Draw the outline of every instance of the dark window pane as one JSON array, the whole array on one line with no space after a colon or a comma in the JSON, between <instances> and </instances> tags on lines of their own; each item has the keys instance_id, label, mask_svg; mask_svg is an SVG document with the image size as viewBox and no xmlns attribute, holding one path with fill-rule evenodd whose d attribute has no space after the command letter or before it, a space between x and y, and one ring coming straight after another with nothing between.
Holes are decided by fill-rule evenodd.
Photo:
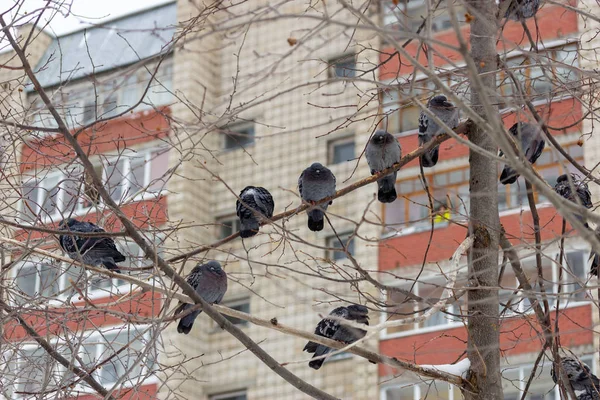
<instances>
[{"instance_id":1,"label":"dark window pane","mask_svg":"<svg viewBox=\"0 0 600 400\"><path fill-rule=\"evenodd\" d=\"M354 237L348 242L349 235L344 235L339 237L346 247L347 251L352 255L354 255ZM337 248L341 249L342 246L339 240L336 236L328 237L327 243L327 247L333 248ZM346 258L346 253L343 251L329 251L328 257L333 260L341 260Z\"/></svg>"},{"instance_id":2,"label":"dark window pane","mask_svg":"<svg viewBox=\"0 0 600 400\"><path fill-rule=\"evenodd\" d=\"M335 164L345 162L350 160L355 157L355 146L354 141L347 141L349 142L337 143L333 143L332 156L331 164Z\"/></svg>"},{"instance_id":3,"label":"dark window pane","mask_svg":"<svg viewBox=\"0 0 600 400\"><path fill-rule=\"evenodd\" d=\"M225 149L233 149L246 146L254 143L255 130L253 122L252 124L246 124L238 126L239 127L234 126L227 128L223 130L225 134Z\"/></svg>"},{"instance_id":4,"label":"dark window pane","mask_svg":"<svg viewBox=\"0 0 600 400\"><path fill-rule=\"evenodd\" d=\"M329 62L330 66L331 64L329 76L331 78L340 77L345 78L354 77L356 74L356 64L354 55L348 55Z\"/></svg>"}]
</instances>

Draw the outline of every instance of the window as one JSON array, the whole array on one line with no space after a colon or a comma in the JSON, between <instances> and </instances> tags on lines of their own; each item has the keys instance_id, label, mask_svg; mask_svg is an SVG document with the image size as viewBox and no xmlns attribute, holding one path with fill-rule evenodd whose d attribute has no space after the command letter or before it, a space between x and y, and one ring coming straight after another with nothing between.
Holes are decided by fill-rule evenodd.
<instances>
[{"instance_id":1,"label":"window","mask_svg":"<svg viewBox=\"0 0 600 400\"><path fill-rule=\"evenodd\" d=\"M30 399L33 393L59 388L61 382L66 374L64 368L60 367L52 357L48 355L44 349L38 346L24 346L17 351L17 383L14 394L19 398L25 398Z\"/></svg>"},{"instance_id":2,"label":"window","mask_svg":"<svg viewBox=\"0 0 600 400\"><path fill-rule=\"evenodd\" d=\"M228 216L219 218L216 222L217 228L217 237L220 239L227 237L240 230L240 223L239 219L236 215L234 216Z\"/></svg>"},{"instance_id":3,"label":"window","mask_svg":"<svg viewBox=\"0 0 600 400\"><path fill-rule=\"evenodd\" d=\"M589 251L585 250L566 250L563 265L562 277L561 300L562 307L567 306L573 302L582 301L586 299L586 292L582 287L588 279L588 267L587 263ZM556 297L552 295L558 293L558 285L561 265L558 263L559 251L542 258L542 266L544 278L543 282L545 291L549 294L549 300L552 304L556 302ZM535 292L539 292L539 284L537 276L535 258L532 257L522 261L523 269L526 272ZM519 297L523 298L524 305L521 307L521 311L529 311L530 307L525 295L521 293ZM513 291L517 290L518 284L515 280L511 289Z\"/></svg>"},{"instance_id":4,"label":"window","mask_svg":"<svg viewBox=\"0 0 600 400\"><path fill-rule=\"evenodd\" d=\"M92 376L102 384L109 387L115 384L119 379L126 378L123 383L126 387L138 384L152 372L156 355L151 338L151 332L147 327L130 325L124 325L107 329L101 332L96 331L92 332L76 333L76 337L64 339L55 339L50 342L63 356L70 360L74 360L78 366L88 370L100 364L103 366L94 370ZM68 387L77 380L75 376L63 366L55 362L43 349L36 345L25 345L16 352L18 369L16 391L26 394L22 398L31 398L31 393L44 389L55 388ZM87 391L84 385L81 381L78 390ZM77 359L73 354L72 349L76 351Z\"/></svg>"},{"instance_id":5,"label":"window","mask_svg":"<svg viewBox=\"0 0 600 400\"><path fill-rule=\"evenodd\" d=\"M428 197L421 181L418 177L401 181L396 184L396 189L400 197L396 201L385 206L385 230L390 233L399 232L408 233L431 226L431 217L438 226L444 226L450 219L461 220L466 218L469 208L469 191L468 178L469 172L467 168L427 175L426 177L430 191L434 200L434 208L433 213L430 209Z\"/></svg>"},{"instance_id":6,"label":"window","mask_svg":"<svg viewBox=\"0 0 600 400\"><path fill-rule=\"evenodd\" d=\"M355 158L355 143L353 137L345 137L347 138L336 139L332 140L327 143L328 149L328 164L336 164L346 162Z\"/></svg>"},{"instance_id":7,"label":"window","mask_svg":"<svg viewBox=\"0 0 600 400\"><path fill-rule=\"evenodd\" d=\"M577 44L570 44L554 49L549 49L534 56L516 56L504 62L520 83L526 94L533 98L543 98L553 95L569 94L568 90L573 89L579 80L579 76L575 69L578 67L577 52ZM504 72L500 72L497 77L499 94L506 99L503 107L510 105L510 98L519 94L511 78Z\"/></svg>"},{"instance_id":8,"label":"window","mask_svg":"<svg viewBox=\"0 0 600 400\"><path fill-rule=\"evenodd\" d=\"M78 167L74 167L69 170L62 168L56 168L44 175L40 172L33 172L23 176L22 192L23 196L21 217L28 222L34 221L39 215L42 221L56 221L63 219L65 215L70 213L81 214L91 207L100 204L100 196L93 186L91 176ZM115 158L108 158L95 165L95 173L102 177L106 187L114 200L118 202L134 200L141 194L156 194L165 188L167 178L166 173L168 169L168 149L152 149L133 152L126 152Z\"/></svg>"},{"instance_id":9,"label":"window","mask_svg":"<svg viewBox=\"0 0 600 400\"><path fill-rule=\"evenodd\" d=\"M347 233L345 234L340 234L339 237L346 247L350 255L354 255L354 237L350 238L351 233ZM326 257L332 261L336 261L346 259L346 253L342 250L338 251L332 250L327 250L327 254ZM342 249L341 244L337 236L331 236L326 239L326 246L331 249Z\"/></svg>"},{"instance_id":10,"label":"window","mask_svg":"<svg viewBox=\"0 0 600 400\"><path fill-rule=\"evenodd\" d=\"M217 394L209 396L209 400L247 400L246 390L241 390L243 391L229 392L230 393Z\"/></svg>"},{"instance_id":11,"label":"window","mask_svg":"<svg viewBox=\"0 0 600 400\"><path fill-rule=\"evenodd\" d=\"M235 310L246 313L250 313L250 298L244 298L224 303L223 305L232 309ZM229 316L224 315L224 317L229 320L232 324L240 326L244 326L248 325L248 321Z\"/></svg>"},{"instance_id":12,"label":"window","mask_svg":"<svg viewBox=\"0 0 600 400\"><path fill-rule=\"evenodd\" d=\"M397 2L393 2L390 0L382 0L384 16L384 25L393 27L399 31L412 32L416 32L424 20L428 15L426 1L422 0L401 0ZM431 25L433 32L443 31L452 27L449 10L444 0L434 12ZM464 8L456 4L454 9L459 23L464 23Z\"/></svg>"},{"instance_id":13,"label":"window","mask_svg":"<svg viewBox=\"0 0 600 400\"><path fill-rule=\"evenodd\" d=\"M466 315L466 296L462 296L459 300L449 299L445 309L434 314L429 318L419 323L415 323L386 328L383 333L383 337L395 336L419 329L440 329L461 320L461 315ZM401 293L389 290L386 294L386 321L391 321L413 317L421 314L429 308L429 304L418 304ZM446 280L436 279L428 279L415 283L412 293L427 299L431 302L438 302L442 296L448 295L445 290ZM410 290L411 284L401 286L404 290ZM457 282L456 286L460 288L461 284Z\"/></svg>"},{"instance_id":14,"label":"window","mask_svg":"<svg viewBox=\"0 0 600 400\"><path fill-rule=\"evenodd\" d=\"M412 133L418 129L418 122L421 109L414 101L416 97L425 105L430 97L436 93L435 85L427 80L422 80L413 82L409 80L405 83L401 84L398 89L385 89L382 94L383 112L385 116L382 128L391 133L397 133L408 132ZM439 77L445 85L451 89L457 96L468 103L469 95L469 81L467 77L462 75L461 70L456 70L449 74L440 75Z\"/></svg>"},{"instance_id":15,"label":"window","mask_svg":"<svg viewBox=\"0 0 600 400\"><path fill-rule=\"evenodd\" d=\"M328 76L330 79L337 78L351 78L356 76L356 58L354 54L346 55L328 61L329 67L328 72Z\"/></svg>"},{"instance_id":16,"label":"window","mask_svg":"<svg viewBox=\"0 0 600 400\"><path fill-rule=\"evenodd\" d=\"M575 172L574 168L568 163L566 171L565 169L562 157L548 146L546 146L545 150L535 164L536 168L543 178L552 186L556 183L556 179L562 174L568 171ZM509 185L498 184L498 205L499 211L524 207L528 207L527 193L524 180L521 176L515 184ZM562 145L576 161L583 163L583 149L575 143L567 143ZM534 191L534 197L537 203L541 203L547 201L546 197ZM499 173L504 168L504 164L499 162Z\"/></svg>"},{"instance_id":17,"label":"window","mask_svg":"<svg viewBox=\"0 0 600 400\"><path fill-rule=\"evenodd\" d=\"M224 149L235 149L248 146L253 144L255 140L255 126L254 122L247 122L228 126L222 129L224 136Z\"/></svg>"},{"instance_id":18,"label":"window","mask_svg":"<svg viewBox=\"0 0 600 400\"><path fill-rule=\"evenodd\" d=\"M434 400L462 400L463 398L459 388L443 382L435 381L428 381L430 382L406 383L393 386L388 386L381 389L382 393L381 398L383 400L422 400L427 399Z\"/></svg>"},{"instance_id":19,"label":"window","mask_svg":"<svg viewBox=\"0 0 600 400\"><path fill-rule=\"evenodd\" d=\"M521 399L524 390L533 368L532 363L527 365L507 366L502 369L502 378L504 399L516 400ZM551 362L546 362L538 366L535 377L532 381L528 393L528 399L535 400L556 400L560 399L560 395L558 387L552 380L550 372L552 366ZM580 357L582 362L586 364L594 371L592 355Z\"/></svg>"}]
</instances>

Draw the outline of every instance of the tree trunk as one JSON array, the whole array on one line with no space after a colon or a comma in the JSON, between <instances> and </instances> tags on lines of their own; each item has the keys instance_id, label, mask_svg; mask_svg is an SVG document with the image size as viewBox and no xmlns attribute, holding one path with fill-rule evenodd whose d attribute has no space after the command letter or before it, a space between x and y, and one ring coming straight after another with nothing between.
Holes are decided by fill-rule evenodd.
<instances>
[{"instance_id":1,"label":"tree trunk","mask_svg":"<svg viewBox=\"0 0 600 400\"><path fill-rule=\"evenodd\" d=\"M470 150L470 231L475 237L475 243L469 255L469 270L471 281L475 289L468 292L468 356L471 361L470 382L474 385L475 392L465 392L465 399L499 400L503 398L500 369L499 334L499 309L498 290L492 288L498 288L498 253L500 226L498 214L497 163L487 157ZM471 25L470 45L471 55L479 74L497 70L496 43L498 24L496 19L497 7L494 0L469 1L472 13L475 17ZM484 88L496 88L495 73L479 76L483 85L471 84L471 101L475 112L489 121L491 111L497 115L497 106L489 106L497 103L496 99L483 92ZM472 127L469 138L472 143L493 153L497 153L497 147L489 134L476 127ZM478 285L486 289L477 289Z\"/></svg>"}]
</instances>

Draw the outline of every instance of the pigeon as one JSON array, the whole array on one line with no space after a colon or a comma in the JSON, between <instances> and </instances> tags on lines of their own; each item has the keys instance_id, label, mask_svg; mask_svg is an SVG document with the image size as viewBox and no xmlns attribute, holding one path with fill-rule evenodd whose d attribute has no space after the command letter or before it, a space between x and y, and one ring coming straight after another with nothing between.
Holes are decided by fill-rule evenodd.
<instances>
[{"instance_id":1,"label":"pigeon","mask_svg":"<svg viewBox=\"0 0 600 400\"><path fill-rule=\"evenodd\" d=\"M227 276L225 272L221 267L220 263L216 261L209 261L209 263L196 265L188 276L187 281L203 299L207 302L213 304L217 304L221 302L227 290ZM201 310L196 310L180 319L177 329L178 333L189 334L196 318L201 312ZM181 302L175 312L176 315L182 313L194 305Z\"/></svg>"},{"instance_id":2,"label":"pigeon","mask_svg":"<svg viewBox=\"0 0 600 400\"><path fill-rule=\"evenodd\" d=\"M587 184L583 182L578 174L570 173L571 179L569 181L568 175L564 174L558 177L554 190L561 196L573 202L580 204L586 208L590 209L592 207L591 194ZM580 214L575 216L583 223L586 228L590 228L587 222ZM574 188L576 195L573 193L572 188Z\"/></svg>"},{"instance_id":3,"label":"pigeon","mask_svg":"<svg viewBox=\"0 0 600 400\"><path fill-rule=\"evenodd\" d=\"M394 136L387 132L379 129L373 136L367 145L365 155L372 175L392 166L400 161L401 157L401 147L399 142ZM382 203L390 203L396 200L397 196L395 186L397 171L383 177L377 181L378 187L378 200Z\"/></svg>"},{"instance_id":4,"label":"pigeon","mask_svg":"<svg viewBox=\"0 0 600 400\"><path fill-rule=\"evenodd\" d=\"M335 177L331 171L319 163L314 163L303 171L298 180L298 185L301 198L305 201L313 206L322 199L335 195L336 191L335 189L336 181ZM308 226L311 231L321 231L324 226L324 212L333 201L329 201L316 207L312 208L307 211L308 217Z\"/></svg>"},{"instance_id":5,"label":"pigeon","mask_svg":"<svg viewBox=\"0 0 600 400\"><path fill-rule=\"evenodd\" d=\"M598 379L590 370L588 366L573 356L561 357L561 366L568 378L574 393L576 394L578 400L600 400L600 383ZM553 366L552 364L551 375L553 380L556 384L558 380Z\"/></svg>"},{"instance_id":6,"label":"pigeon","mask_svg":"<svg viewBox=\"0 0 600 400\"><path fill-rule=\"evenodd\" d=\"M315 330L315 334L321 336L342 342L346 344L352 343L364 337L367 331L343 325L340 321L328 318L325 318L320 321ZM329 315L337 318L350 320L363 324L368 325L368 310L365 306L353 304L347 307L338 307L331 311ZM313 342L308 342L305 346L303 350L314 354L313 358L325 355L333 351L333 349ZM314 360L309 361L309 366L316 370L320 369L326 358Z\"/></svg>"},{"instance_id":7,"label":"pigeon","mask_svg":"<svg viewBox=\"0 0 600 400\"><path fill-rule=\"evenodd\" d=\"M261 187L247 186L242 190L236 203L236 213L240 220L240 237L245 238L252 237L258 233L260 224L260 219L264 218L268 219L273 216L274 206L273 198L267 189Z\"/></svg>"},{"instance_id":8,"label":"pigeon","mask_svg":"<svg viewBox=\"0 0 600 400\"><path fill-rule=\"evenodd\" d=\"M534 164L541 154L545 146L545 141L543 137L542 130L538 125L522 122L517 122L509 129L509 133L514 137L516 142L527 159L532 164ZM505 185L515 183L519 176L517 172L506 163L500 177L500 182ZM500 154L502 157L502 152Z\"/></svg>"},{"instance_id":9,"label":"pigeon","mask_svg":"<svg viewBox=\"0 0 600 400\"><path fill-rule=\"evenodd\" d=\"M121 272L117 264L126 260L126 257L118 251L112 238L108 237L80 237L75 235L77 232L84 233L107 232L104 229L90 222L82 222L72 218L60 221L58 231L72 232L74 234L66 234L58 236L60 245L70 258L77 261L81 261L86 264L94 266L98 266L102 265L112 271L119 273Z\"/></svg>"},{"instance_id":10,"label":"pigeon","mask_svg":"<svg viewBox=\"0 0 600 400\"><path fill-rule=\"evenodd\" d=\"M459 110L442 95L431 97L427 104L427 108L443 122L452 129L458 127L459 115ZM419 129L418 138L420 147L427 143L440 134L446 131L439 125L428 117L422 110L419 117ZM437 146L420 156L421 164L425 167L429 168L435 166L438 160L439 146Z\"/></svg>"},{"instance_id":11,"label":"pigeon","mask_svg":"<svg viewBox=\"0 0 600 400\"><path fill-rule=\"evenodd\" d=\"M505 14L505 18L516 21L527 19L533 17L537 12L540 6L540 0L504 0L500 0L499 8L506 7L502 4L507 1L511 2L510 3L507 8Z\"/></svg>"},{"instance_id":12,"label":"pigeon","mask_svg":"<svg viewBox=\"0 0 600 400\"><path fill-rule=\"evenodd\" d=\"M596 252L592 249L591 253L590 254L590 258L592 261L590 269L590 274L594 276L598 277L598 268L600 265L600 254ZM599 241L600 239L600 225L598 225L595 230L596 237Z\"/></svg>"}]
</instances>

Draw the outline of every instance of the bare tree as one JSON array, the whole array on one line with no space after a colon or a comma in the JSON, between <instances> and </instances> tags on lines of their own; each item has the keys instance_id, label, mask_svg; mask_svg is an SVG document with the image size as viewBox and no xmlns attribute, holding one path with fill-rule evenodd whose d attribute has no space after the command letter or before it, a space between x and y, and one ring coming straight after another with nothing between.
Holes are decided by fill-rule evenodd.
<instances>
[{"instance_id":1,"label":"bare tree","mask_svg":"<svg viewBox=\"0 0 600 400\"><path fill-rule=\"evenodd\" d=\"M69 398L92 393L102 398L177 398L196 394L212 399L279 398L439 398L500 399L555 393L576 397L560 359L566 356L586 357L594 352L597 318L594 280L588 280L587 253L600 250L597 235L584 224L599 225L600 219L580 200L564 199L552 187L561 173L578 172L596 195L597 167L581 150L595 154L596 73L588 68L595 53L595 5L547 2L534 17L510 21L510 1L341 1L333 2L174 2L54 38L43 31L57 13L69 14L76 3L53 0L32 11L20 0L1 8L0 101L2 194L0 215L2 358L1 395L6 398ZM107 232L80 233L82 238L110 238L127 258L116 272L64 254L59 245L60 221L70 218L94 222ZM235 205L241 190L247 185L267 187L275 199L275 215L262 220L257 236L241 239ZM312 333L317 323L336 307L356 303L368 307L370 326L330 317L333 321L364 333L358 340L342 342ZM220 260L230 281L222 304L208 304L185 279L193 265ZM300 199L296 185L301 171L318 160L337 176L336 194L309 204ZM402 146L403 158L391 167L369 173L363 150L377 128L394 133ZM547 147L532 167L518 137L507 129L519 120L542 128ZM462 113L459 127L447 126L428 100L442 94ZM309 355L300 351L307 340L333 348L323 370L308 369ZM398 199L386 205L376 202L376 180L396 171ZM306 211L330 202L321 233L306 228ZM416 146L421 116L443 128L430 142ZM176 333L177 320L196 310L203 310L189 336ZM511 185L498 185L498 166L506 163L523 178ZM438 146L440 158L433 170L416 164L420 157ZM179 301L196 304L181 315L174 312ZM548 365L556 369L557 388L552 385ZM587 38L585 52L577 43L578 34ZM561 30L546 23L549 17L561 22ZM358 356L342 362L345 352Z\"/></svg>"}]
</instances>

